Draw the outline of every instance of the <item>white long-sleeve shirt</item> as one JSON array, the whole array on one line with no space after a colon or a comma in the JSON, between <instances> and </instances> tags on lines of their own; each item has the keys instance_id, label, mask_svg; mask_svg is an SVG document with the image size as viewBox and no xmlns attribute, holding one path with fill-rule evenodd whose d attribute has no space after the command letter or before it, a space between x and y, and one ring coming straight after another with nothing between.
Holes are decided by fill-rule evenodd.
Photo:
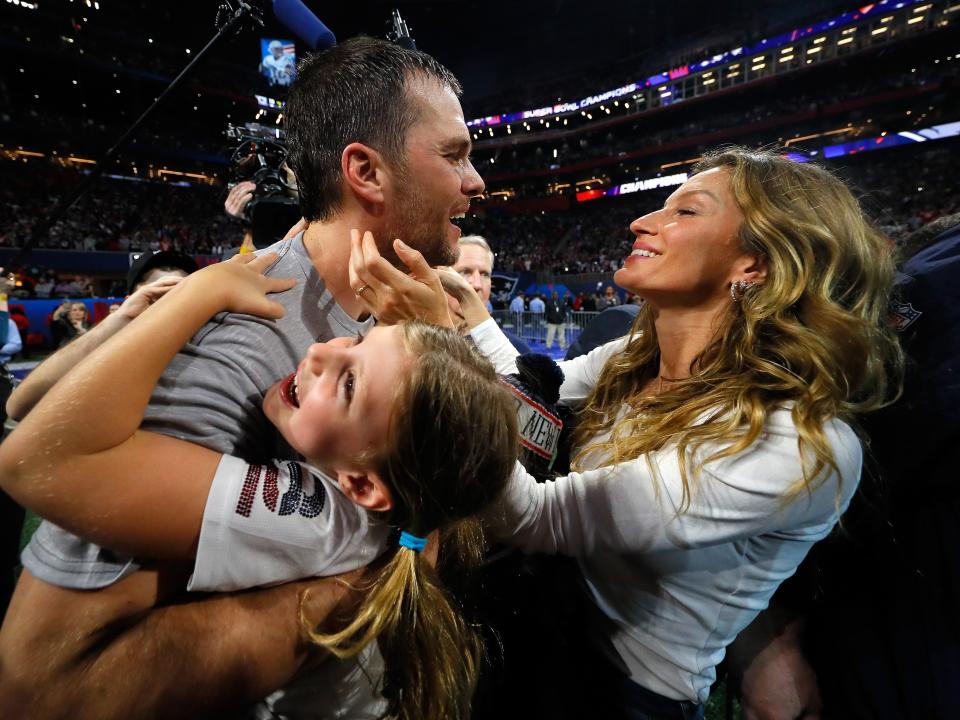
<instances>
[{"instance_id":1,"label":"white long-sleeve shirt","mask_svg":"<svg viewBox=\"0 0 960 720\"><path fill-rule=\"evenodd\" d=\"M680 513L682 490L677 449L670 446L632 461L603 466L600 457L587 457L588 470L539 484L518 465L504 498L497 530L503 541L528 551L576 556L592 599L610 622L604 632L634 682L666 697L704 703L727 645L766 605L780 582L792 575L812 545L830 531L849 502L859 480L862 459L860 443L852 429L840 420L829 421L823 429L834 453L841 476L831 475L810 494L802 493L785 505L784 494L802 476L798 434L789 410L771 411L761 437L744 452L705 464L696 480L689 506ZM566 378L560 390L560 403L575 405L587 397L608 358L625 346L625 338L607 344L580 358L560 364ZM516 352L491 320L472 330L473 339L501 374L516 372ZM696 452L701 458L720 448L708 443ZM695 466L697 457L689 457L687 467Z\"/></svg>"}]
</instances>

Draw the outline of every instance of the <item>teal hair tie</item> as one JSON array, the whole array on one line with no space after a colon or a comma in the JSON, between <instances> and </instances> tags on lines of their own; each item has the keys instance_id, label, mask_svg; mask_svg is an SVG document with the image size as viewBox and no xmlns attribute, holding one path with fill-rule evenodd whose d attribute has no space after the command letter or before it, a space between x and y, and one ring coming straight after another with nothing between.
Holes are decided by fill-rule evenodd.
<instances>
[{"instance_id":1,"label":"teal hair tie","mask_svg":"<svg viewBox=\"0 0 960 720\"><path fill-rule=\"evenodd\" d=\"M403 547L408 548L417 552L421 552L427 545L427 537L419 537L402 530L399 541L399 545Z\"/></svg>"}]
</instances>

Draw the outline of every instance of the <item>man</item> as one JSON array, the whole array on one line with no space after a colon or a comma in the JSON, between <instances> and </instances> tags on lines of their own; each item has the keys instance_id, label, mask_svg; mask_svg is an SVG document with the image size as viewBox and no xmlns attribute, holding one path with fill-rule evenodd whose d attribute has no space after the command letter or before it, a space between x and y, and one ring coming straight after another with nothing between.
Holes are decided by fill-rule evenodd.
<instances>
[{"instance_id":1,"label":"man","mask_svg":"<svg viewBox=\"0 0 960 720\"><path fill-rule=\"evenodd\" d=\"M620 305L620 299L612 286L606 286L604 293L598 304L598 309L601 310Z\"/></svg>"},{"instance_id":2,"label":"man","mask_svg":"<svg viewBox=\"0 0 960 720\"><path fill-rule=\"evenodd\" d=\"M529 304L529 311L535 315L543 315L545 312L545 303L540 295L534 295Z\"/></svg>"},{"instance_id":3,"label":"man","mask_svg":"<svg viewBox=\"0 0 960 720\"><path fill-rule=\"evenodd\" d=\"M190 256L175 250L166 251L147 251L139 255L131 264L127 277L127 295L132 294L141 287L154 282L163 278L182 278L194 272L198 269L196 261Z\"/></svg>"},{"instance_id":4,"label":"man","mask_svg":"<svg viewBox=\"0 0 960 720\"><path fill-rule=\"evenodd\" d=\"M469 235L461 238L459 242L460 248L460 256L451 268L464 277L471 286L483 300L488 312L492 311L492 306L490 302L492 270L494 259L494 255L485 238L479 235Z\"/></svg>"},{"instance_id":5,"label":"man","mask_svg":"<svg viewBox=\"0 0 960 720\"><path fill-rule=\"evenodd\" d=\"M546 305L546 319L547 325L546 346L548 349L552 348L555 336L559 338L559 346L561 350L565 349L566 343L564 329L564 325L566 310L566 306L559 298L558 291L553 291L550 300Z\"/></svg>"},{"instance_id":6,"label":"man","mask_svg":"<svg viewBox=\"0 0 960 720\"><path fill-rule=\"evenodd\" d=\"M469 235L461 238L459 242L460 256L451 268L463 276L481 298L489 311L493 310L490 302L492 269L494 260L494 254L486 240L480 235ZM522 339L510 332L504 333L520 354L530 353L530 348ZM449 300L451 313L459 322L463 322L463 316L458 303L451 297Z\"/></svg>"},{"instance_id":7,"label":"man","mask_svg":"<svg viewBox=\"0 0 960 720\"><path fill-rule=\"evenodd\" d=\"M524 331L525 300L523 291L513 297L508 306L513 320L513 325L517 333L522 335Z\"/></svg>"},{"instance_id":8,"label":"man","mask_svg":"<svg viewBox=\"0 0 960 720\"><path fill-rule=\"evenodd\" d=\"M545 304L542 298L539 294L534 294L529 301L529 320L532 327L529 331L534 338L542 342L544 338L543 322L545 310Z\"/></svg>"},{"instance_id":9,"label":"man","mask_svg":"<svg viewBox=\"0 0 960 720\"><path fill-rule=\"evenodd\" d=\"M279 257L267 274L299 280L292 290L273 296L288 312L277 322L230 314L217 316L176 357L157 386L145 419L144 429L179 435L217 450L250 458L291 457L259 410L259 399L270 384L294 369L310 343L362 333L372 322L349 283L350 230L372 231L384 257L400 262L390 240L401 237L434 264L455 262L460 231L449 219L463 215L485 186L469 160L471 143L458 99L460 84L445 68L425 54L367 38L356 38L305 60L285 110L290 162L298 181L307 230L270 248ZM14 708L35 707L38 715L56 716L83 709L90 717L124 717L189 703L193 714L209 714L252 702L288 681L307 657L297 618L304 587L312 588L311 600L336 604L347 591L335 579L293 584L234 595L220 595L152 608L173 571L118 557L44 524L24 553L25 571L0 634L0 715L15 716ZM183 577L173 577L173 590L180 590Z\"/></svg>"}]
</instances>

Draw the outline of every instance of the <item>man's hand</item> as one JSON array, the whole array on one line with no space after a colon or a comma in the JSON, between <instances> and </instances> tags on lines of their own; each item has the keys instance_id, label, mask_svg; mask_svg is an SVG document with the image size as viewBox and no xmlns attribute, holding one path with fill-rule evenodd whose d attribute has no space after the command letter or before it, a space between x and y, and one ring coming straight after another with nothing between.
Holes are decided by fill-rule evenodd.
<instances>
[{"instance_id":1,"label":"man's hand","mask_svg":"<svg viewBox=\"0 0 960 720\"><path fill-rule=\"evenodd\" d=\"M815 673L802 653L801 644L802 618L785 620L772 605L736 638L729 651L732 678L739 681L742 708L745 720L820 720L823 708Z\"/></svg>"},{"instance_id":2,"label":"man's hand","mask_svg":"<svg viewBox=\"0 0 960 720\"><path fill-rule=\"evenodd\" d=\"M363 569L342 576L301 581L273 587L223 595L190 595L167 606L151 607L174 590L164 586L165 579L143 570L101 590L70 590L48 585L24 571L0 634L0 717L46 720L109 720L244 716L244 708L290 681L308 655L318 649L305 639L299 620L302 599L304 618L325 630L352 617L364 596L369 570Z\"/></svg>"},{"instance_id":3,"label":"man's hand","mask_svg":"<svg viewBox=\"0 0 960 720\"><path fill-rule=\"evenodd\" d=\"M234 186L229 192L225 201L224 206L225 212L229 215L243 220L245 208L252 198L256 187L256 183L249 181L243 181Z\"/></svg>"},{"instance_id":4,"label":"man's hand","mask_svg":"<svg viewBox=\"0 0 960 720\"><path fill-rule=\"evenodd\" d=\"M394 241L394 250L399 258L411 271L409 275L402 273L381 256L376 246L372 233L366 231L361 238L359 230L351 230L351 253L349 265L349 281L357 296L380 323L391 324L408 319L417 319L437 325L453 328L445 294L436 270L430 267L421 254L398 239Z\"/></svg>"}]
</instances>

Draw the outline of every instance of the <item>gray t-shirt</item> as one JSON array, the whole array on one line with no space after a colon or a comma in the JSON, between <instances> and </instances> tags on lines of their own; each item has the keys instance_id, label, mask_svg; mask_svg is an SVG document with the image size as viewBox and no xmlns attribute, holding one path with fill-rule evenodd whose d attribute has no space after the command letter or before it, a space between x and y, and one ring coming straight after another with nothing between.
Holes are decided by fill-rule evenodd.
<instances>
[{"instance_id":1,"label":"gray t-shirt","mask_svg":"<svg viewBox=\"0 0 960 720\"><path fill-rule=\"evenodd\" d=\"M298 284L289 291L272 296L287 309L284 317L276 322L239 314L220 313L204 326L170 363L155 389L145 416L143 429L185 439L224 453L250 460L298 459L260 410L263 393L277 380L294 371L310 344L364 332L374 321L357 322L338 306L309 259L300 234L288 241L278 243L261 252L276 251L279 257L266 273L270 277L295 278ZM42 523L21 556L23 564L37 578L54 585L78 589L94 589L107 586L139 569L136 561L96 546L48 522Z\"/></svg>"}]
</instances>

